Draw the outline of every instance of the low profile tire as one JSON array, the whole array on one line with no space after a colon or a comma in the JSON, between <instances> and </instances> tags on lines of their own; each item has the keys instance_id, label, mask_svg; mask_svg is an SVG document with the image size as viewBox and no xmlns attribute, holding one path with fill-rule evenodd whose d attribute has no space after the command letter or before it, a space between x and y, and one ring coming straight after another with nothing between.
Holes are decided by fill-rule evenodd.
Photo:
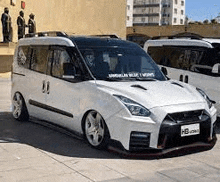
<instances>
[{"instance_id":1,"label":"low profile tire","mask_svg":"<svg viewBox=\"0 0 220 182\"><path fill-rule=\"evenodd\" d=\"M103 118L98 112L94 111L90 111L86 117L85 120L84 124L84 128L85 136L89 144L93 147L98 149L102 149L106 148L110 138L109 132L106 124Z\"/></svg>"},{"instance_id":2,"label":"low profile tire","mask_svg":"<svg viewBox=\"0 0 220 182\"><path fill-rule=\"evenodd\" d=\"M12 108L13 109L12 112L13 116L16 120L23 121L27 121L29 120L29 116L25 102L21 94L17 92L17 93L14 94L12 104L13 105Z\"/></svg>"}]
</instances>

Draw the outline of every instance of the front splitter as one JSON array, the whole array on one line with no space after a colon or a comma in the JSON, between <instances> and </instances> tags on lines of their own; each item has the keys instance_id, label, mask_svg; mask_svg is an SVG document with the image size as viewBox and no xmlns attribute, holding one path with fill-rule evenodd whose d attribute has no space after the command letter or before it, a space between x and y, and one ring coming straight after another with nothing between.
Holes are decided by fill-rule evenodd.
<instances>
[{"instance_id":1,"label":"front splitter","mask_svg":"<svg viewBox=\"0 0 220 182\"><path fill-rule=\"evenodd\" d=\"M144 152L130 152L126 150L116 147L110 145L108 148L109 151L115 153L116 153L123 157L128 158L147 158L151 159L158 158L175 157L189 154L193 153L198 152L209 150L213 148L217 140L217 139L216 135L209 143L198 142L191 144L183 146L175 147L167 149L159 150L151 150L151 149L143 151Z\"/></svg>"}]
</instances>

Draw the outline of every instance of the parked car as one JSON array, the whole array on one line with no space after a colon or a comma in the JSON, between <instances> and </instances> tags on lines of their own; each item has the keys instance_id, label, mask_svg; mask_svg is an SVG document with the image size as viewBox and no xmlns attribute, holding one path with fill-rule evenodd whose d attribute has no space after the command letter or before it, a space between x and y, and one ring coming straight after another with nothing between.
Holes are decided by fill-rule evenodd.
<instances>
[{"instance_id":1,"label":"parked car","mask_svg":"<svg viewBox=\"0 0 220 182\"><path fill-rule=\"evenodd\" d=\"M119 39L101 37L79 36L70 36L59 31L54 37L49 34L38 34L31 37L20 39L17 45L14 57L12 76L12 89L13 117L18 120L23 121L28 120L30 116L34 117L65 127L81 136L84 136L91 146L99 149L107 147L111 143L116 143L122 147L124 151L133 152L142 152L149 149L163 150L195 144L199 142L205 145L214 145L213 143L216 139L214 129L216 118L216 110L213 105L213 101L201 90L185 83L167 79L157 65L145 51L136 44Z\"/></svg>"},{"instance_id":2,"label":"parked car","mask_svg":"<svg viewBox=\"0 0 220 182\"><path fill-rule=\"evenodd\" d=\"M187 37L180 37L176 38L174 37L172 38L164 38L149 40L145 42L144 50L153 58L155 62L161 66L166 67L167 72L167 76L174 79L186 82L205 91L209 95L211 99L215 100L216 102L215 106L217 110L217 114L220 118L220 98L219 96L220 88L219 84L220 80L220 39Z\"/></svg>"}]
</instances>

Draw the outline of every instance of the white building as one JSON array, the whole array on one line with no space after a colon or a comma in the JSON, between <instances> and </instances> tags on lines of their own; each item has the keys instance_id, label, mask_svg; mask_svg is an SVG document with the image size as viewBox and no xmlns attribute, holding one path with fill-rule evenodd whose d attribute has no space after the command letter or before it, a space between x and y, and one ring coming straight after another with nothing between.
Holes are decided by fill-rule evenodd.
<instances>
[{"instance_id":1,"label":"white building","mask_svg":"<svg viewBox=\"0 0 220 182\"><path fill-rule=\"evenodd\" d=\"M134 0L127 0L127 11L126 26L128 27L132 27L133 25L133 4Z\"/></svg>"},{"instance_id":2,"label":"white building","mask_svg":"<svg viewBox=\"0 0 220 182\"><path fill-rule=\"evenodd\" d=\"M218 22L216 23L220 23L220 12L217 17L214 19Z\"/></svg>"},{"instance_id":3,"label":"white building","mask_svg":"<svg viewBox=\"0 0 220 182\"><path fill-rule=\"evenodd\" d=\"M133 1L133 27L135 25L147 26L148 25L184 25L185 19L185 0L126 0L129 2L129 6ZM127 11L129 17L131 12ZM127 16L127 20L131 20Z\"/></svg>"}]
</instances>

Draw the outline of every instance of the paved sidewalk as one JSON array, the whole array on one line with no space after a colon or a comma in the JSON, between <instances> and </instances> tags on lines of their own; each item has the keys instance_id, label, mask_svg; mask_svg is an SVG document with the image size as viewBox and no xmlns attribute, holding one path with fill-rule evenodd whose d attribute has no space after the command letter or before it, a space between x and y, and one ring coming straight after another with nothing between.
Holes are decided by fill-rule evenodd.
<instances>
[{"instance_id":1,"label":"paved sidewalk","mask_svg":"<svg viewBox=\"0 0 220 182\"><path fill-rule=\"evenodd\" d=\"M122 158L115 154L106 151L102 151L91 148L85 141L65 134L63 131L41 125L40 121L32 120L32 122L19 122L14 120L10 111L10 88L11 84L8 78L0 78L0 87L1 91L0 98L0 182L85 182L101 181L104 182L176 182L183 182L187 181L200 182L220 182L220 141L219 139L212 150L171 158L157 159L128 159ZM218 126L217 136L220 138L220 126Z\"/></svg>"}]
</instances>

